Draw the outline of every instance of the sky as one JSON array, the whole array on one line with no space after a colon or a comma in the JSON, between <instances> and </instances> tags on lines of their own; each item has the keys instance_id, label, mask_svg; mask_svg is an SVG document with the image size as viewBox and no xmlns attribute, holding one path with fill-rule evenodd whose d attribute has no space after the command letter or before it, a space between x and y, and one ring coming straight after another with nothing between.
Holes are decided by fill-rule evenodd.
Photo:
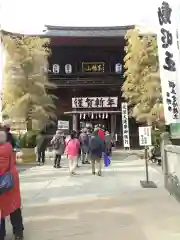
<instances>
[{"instance_id":1,"label":"sky","mask_svg":"<svg viewBox=\"0 0 180 240\"><path fill-rule=\"evenodd\" d=\"M31 1L23 0L0 0L0 20L2 28L10 31L28 33L36 33L40 32L44 29L44 25L71 26L118 26L136 24L152 28L156 25L157 11L158 4L163 1L157 0L112 0L108 1L100 0L52 0L51 1L45 0L29 0ZM173 1L180 1L178 0L170 0Z\"/></svg>"}]
</instances>

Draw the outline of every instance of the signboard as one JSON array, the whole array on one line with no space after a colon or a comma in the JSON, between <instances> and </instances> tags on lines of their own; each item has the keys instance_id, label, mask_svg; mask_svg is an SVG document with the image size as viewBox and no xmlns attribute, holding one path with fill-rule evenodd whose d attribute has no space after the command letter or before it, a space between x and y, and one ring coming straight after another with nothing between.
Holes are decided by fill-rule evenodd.
<instances>
[{"instance_id":1,"label":"signboard","mask_svg":"<svg viewBox=\"0 0 180 240\"><path fill-rule=\"evenodd\" d=\"M72 98L72 108L114 108L118 106L118 97L78 97L76 98Z\"/></svg>"},{"instance_id":2,"label":"signboard","mask_svg":"<svg viewBox=\"0 0 180 240\"><path fill-rule=\"evenodd\" d=\"M152 145L151 134L151 126L147 126L149 127L139 127L139 145L142 146L150 146Z\"/></svg>"},{"instance_id":3,"label":"signboard","mask_svg":"<svg viewBox=\"0 0 180 240\"><path fill-rule=\"evenodd\" d=\"M172 139L180 139L180 123L174 123L170 124L170 134Z\"/></svg>"},{"instance_id":4,"label":"signboard","mask_svg":"<svg viewBox=\"0 0 180 240\"><path fill-rule=\"evenodd\" d=\"M123 102L121 105L122 113L122 120L123 136L123 140L124 148L130 148L129 132L129 128L128 115L128 107L127 103Z\"/></svg>"},{"instance_id":5,"label":"signboard","mask_svg":"<svg viewBox=\"0 0 180 240\"><path fill-rule=\"evenodd\" d=\"M69 121L65 121L59 120L58 123L58 129L63 130L69 130Z\"/></svg>"},{"instance_id":6,"label":"signboard","mask_svg":"<svg viewBox=\"0 0 180 240\"><path fill-rule=\"evenodd\" d=\"M180 121L180 110L179 106L180 100L180 84L178 80L178 70L180 61L179 60L179 51L177 41L178 41L177 36L177 20L176 16L177 12L174 6L172 6L172 1L162 1L157 10L157 15L159 28L157 33L159 60L161 82L163 101L164 109L165 121L167 125L178 122Z\"/></svg>"},{"instance_id":7,"label":"signboard","mask_svg":"<svg viewBox=\"0 0 180 240\"><path fill-rule=\"evenodd\" d=\"M104 72L105 68L105 63L103 62L83 62L82 65L82 72Z\"/></svg>"}]
</instances>

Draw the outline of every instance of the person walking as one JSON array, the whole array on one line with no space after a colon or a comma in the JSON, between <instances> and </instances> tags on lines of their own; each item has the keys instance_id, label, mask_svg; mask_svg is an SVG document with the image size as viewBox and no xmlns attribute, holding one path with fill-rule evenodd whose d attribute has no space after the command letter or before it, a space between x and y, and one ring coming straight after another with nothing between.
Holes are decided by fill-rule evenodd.
<instances>
[{"instance_id":1,"label":"person walking","mask_svg":"<svg viewBox=\"0 0 180 240\"><path fill-rule=\"evenodd\" d=\"M13 185L12 187L9 191L3 192L1 188L0 199L0 240L4 240L6 235L5 224L5 218L10 215L10 219L13 229L14 239L17 240L22 240L23 238L23 232L24 228L23 223L21 211L21 199L20 192L19 179L18 172L16 168L11 144L5 141L7 141L7 135L5 131L0 130L0 177L3 177L4 174L11 173L13 177Z\"/></svg>"},{"instance_id":2,"label":"person walking","mask_svg":"<svg viewBox=\"0 0 180 240\"><path fill-rule=\"evenodd\" d=\"M47 146L47 142L46 140L44 131L40 131L40 133L38 135L36 139L36 143L38 156L38 165L42 165L40 164L44 165L45 161L45 151Z\"/></svg>"},{"instance_id":3,"label":"person walking","mask_svg":"<svg viewBox=\"0 0 180 240\"><path fill-rule=\"evenodd\" d=\"M16 153L20 148L20 144L17 138L14 134L11 133L11 128L9 124L5 124L7 125L4 125L4 130L7 136L7 143L8 141L11 145L13 150L13 158L15 162L16 160Z\"/></svg>"},{"instance_id":4,"label":"person walking","mask_svg":"<svg viewBox=\"0 0 180 240\"><path fill-rule=\"evenodd\" d=\"M98 135L101 140L104 141L105 141L105 134L103 129L101 128L103 127L99 127L98 131Z\"/></svg>"},{"instance_id":5,"label":"person walking","mask_svg":"<svg viewBox=\"0 0 180 240\"><path fill-rule=\"evenodd\" d=\"M107 131L105 133L105 153L109 156L111 156L112 152L112 138L111 134Z\"/></svg>"},{"instance_id":6,"label":"person walking","mask_svg":"<svg viewBox=\"0 0 180 240\"><path fill-rule=\"evenodd\" d=\"M81 149L81 158L82 164L89 164L88 158L89 156L89 136L86 128L85 127L79 137Z\"/></svg>"},{"instance_id":7,"label":"person walking","mask_svg":"<svg viewBox=\"0 0 180 240\"><path fill-rule=\"evenodd\" d=\"M79 155L78 153L77 164L77 168L81 167L80 166L79 163L81 160L81 144L80 142ZM76 137L79 141L80 136L82 132L81 130L77 133Z\"/></svg>"},{"instance_id":8,"label":"person walking","mask_svg":"<svg viewBox=\"0 0 180 240\"><path fill-rule=\"evenodd\" d=\"M70 140L67 143L65 153L67 154L69 165L69 170L71 175L75 175L76 173L75 174L75 169L77 165L77 161L79 153L80 143L76 136L77 136L77 135L76 131L72 131L70 136Z\"/></svg>"},{"instance_id":9,"label":"person walking","mask_svg":"<svg viewBox=\"0 0 180 240\"><path fill-rule=\"evenodd\" d=\"M92 174L95 175L96 173L96 166L98 170L98 176L101 176L102 172L101 171L101 161L102 155L104 151L104 142L99 138L98 134L98 130L95 130L92 134L89 145L89 153L92 165Z\"/></svg>"},{"instance_id":10,"label":"person walking","mask_svg":"<svg viewBox=\"0 0 180 240\"><path fill-rule=\"evenodd\" d=\"M55 152L54 167L55 168L60 168L61 156L64 154L65 146L64 133L59 130L57 130L56 133L51 141L51 143L53 146L53 148Z\"/></svg>"},{"instance_id":11,"label":"person walking","mask_svg":"<svg viewBox=\"0 0 180 240\"><path fill-rule=\"evenodd\" d=\"M12 132L11 134L11 129L9 124L5 124L4 127L4 129L7 135L7 142L9 142L12 146L13 149L16 148L16 144L15 137L14 139Z\"/></svg>"}]
</instances>

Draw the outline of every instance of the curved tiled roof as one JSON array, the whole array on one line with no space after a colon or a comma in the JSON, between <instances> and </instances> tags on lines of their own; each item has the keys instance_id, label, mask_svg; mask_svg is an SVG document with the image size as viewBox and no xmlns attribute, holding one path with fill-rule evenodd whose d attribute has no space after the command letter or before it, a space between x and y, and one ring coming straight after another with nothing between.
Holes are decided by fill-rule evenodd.
<instances>
[{"instance_id":1,"label":"curved tiled roof","mask_svg":"<svg viewBox=\"0 0 180 240\"><path fill-rule=\"evenodd\" d=\"M124 36L127 30L132 29L136 26L133 25L123 26L102 27L66 27L56 26L46 25L46 31L44 31L44 35L49 37L56 36L75 37L113 37Z\"/></svg>"},{"instance_id":2,"label":"curved tiled roof","mask_svg":"<svg viewBox=\"0 0 180 240\"><path fill-rule=\"evenodd\" d=\"M58 36L65 37L124 37L124 36L126 33L126 31L132 29L136 27L134 25L122 26L102 27L65 27L59 26L45 25L45 29L41 32L36 34L29 34L27 35L34 36L39 36L54 37ZM11 32L7 31L2 29L1 31L7 34L18 35L25 35L21 33Z\"/></svg>"}]
</instances>

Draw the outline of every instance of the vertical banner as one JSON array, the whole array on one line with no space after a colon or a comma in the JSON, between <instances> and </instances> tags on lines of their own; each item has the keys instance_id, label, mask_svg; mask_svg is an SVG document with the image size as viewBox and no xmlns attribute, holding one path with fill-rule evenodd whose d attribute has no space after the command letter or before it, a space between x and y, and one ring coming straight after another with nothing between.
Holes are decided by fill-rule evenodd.
<instances>
[{"instance_id":1,"label":"vertical banner","mask_svg":"<svg viewBox=\"0 0 180 240\"><path fill-rule=\"evenodd\" d=\"M2 112L3 104L2 100L3 94L3 73L4 69L3 60L3 46L1 36L0 37L0 122L2 122Z\"/></svg>"},{"instance_id":2,"label":"vertical banner","mask_svg":"<svg viewBox=\"0 0 180 240\"><path fill-rule=\"evenodd\" d=\"M161 82L162 89L162 93L164 109L165 121L167 125L180 122L180 90L178 78L178 69L180 64L179 58L179 54L177 34L177 19L175 7L172 5L171 1L161 1L157 10L158 26L157 38L158 42L159 62Z\"/></svg>"},{"instance_id":3,"label":"vertical banner","mask_svg":"<svg viewBox=\"0 0 180 240\"><path fill-rule=\"evenodd\" d=\"M122 115L122 122L123 136L123 140L124 148L130 148L129 132L129 128L128 115L128 106L126 102L122 102L124 103L121 103Z\"/></svg>"}]
</instances>

